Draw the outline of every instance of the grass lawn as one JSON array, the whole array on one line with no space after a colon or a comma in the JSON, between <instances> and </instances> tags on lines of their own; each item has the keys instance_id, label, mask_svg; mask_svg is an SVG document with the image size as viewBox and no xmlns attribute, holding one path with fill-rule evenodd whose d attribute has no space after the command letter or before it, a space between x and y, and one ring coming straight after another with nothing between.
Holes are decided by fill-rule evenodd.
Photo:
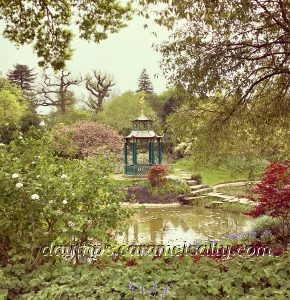
<instances>
[{"instance_id":1,"label":"grass lawn","mask_svg":"<svg viewBox=\"0 0 290 300\"><path fill-rule=\"evenodd\" d=\"M192 173L200 173L203 179L203 183L211 185L219 184L219 183L236 181L243 180L247 180L247 176L239 174L233 175L231 171L225 169L219 168L210 168L208 167L196 169L193 164L189 159L181 159L171 165L170 173L176 176L185 177L189 178Z\"/></svg>"},{"instance_id":2,"label":"grass lawn","mask_svg":"<svg viewBox=\"0 0 290 300\"><path fill-rule=\"evenodd\" d=\"M231 196L243 196L243 195L247 196L252 195L251 192L251 187L247 185L243 185L245 186L235 186L225 187L217 188L216 191Z\"/></svg>"},{"instance_id":3,"label":"grass lawn","mask_svg":"<svg viewBox=\"0 0 290 300\"><path fill-rule=\"evenodd\" d=\"M238 213L242 214L250 212L253 208L250 206L245 204L235 203L222 203L219 208L223 210L224 211L232 212L234 213Z\"/></svg>"},{"instance_id":4,"label":"grass lawn","mask_svg":"<svg viewBox=\"0 0 290 300\"><path fill-rule=\"evenodd\" d=\"M132 178L124 177L123 174L112 174L110 177L115 180L117 180L120 185L124 188L131 186L135 183L140 183L147 179L145 178Z\"/></svg>"},{"instance_id":5,"label":"grass lawn","mask_svg":"<svg viewBox=\"0 0 290 300\"><path fill-rule=\"evenodd\" d=\"M198 168L198 169L194 167L193 162L189 159L184 158L177 161L169 166L170 175L173 175L173 177L190 178L191 174L198 173L202 176L204 184L213 185L226 182L230 182L248 180L247 175L238 174L234 174L231 171L221 167L219 168L210 167ZM147 178L127 178L122 175L124 174L112 174L111 177L116 180L118 180L123 187L131 186L134 183L138 183L143 182ZM257 176L256 181L260 178Z\"/></svg>"}]
</instances>

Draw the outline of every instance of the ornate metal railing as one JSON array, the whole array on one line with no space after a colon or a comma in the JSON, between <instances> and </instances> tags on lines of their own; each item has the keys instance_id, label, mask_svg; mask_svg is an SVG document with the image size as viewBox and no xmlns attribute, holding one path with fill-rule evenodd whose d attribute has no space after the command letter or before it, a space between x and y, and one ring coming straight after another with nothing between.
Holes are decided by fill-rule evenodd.
<instances>
[{"instance_id":1,"label":"ornate metal railing","mask_svg":"<svg viewBox=\"0 0 290 300\"><path fill-rule=\"evenodd\" d=\"M139 164L137 165L133 165L125 166L125 173L126 175L137 176L143 176L147 174L151 166L148 164Z\"/></svg>"}]
</instances>

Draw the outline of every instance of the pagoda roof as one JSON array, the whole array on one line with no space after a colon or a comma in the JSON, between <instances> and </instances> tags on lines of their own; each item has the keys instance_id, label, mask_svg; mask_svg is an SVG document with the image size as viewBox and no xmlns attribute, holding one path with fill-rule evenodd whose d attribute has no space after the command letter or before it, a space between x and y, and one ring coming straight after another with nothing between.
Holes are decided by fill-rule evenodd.
<instances>
[{"instance_id":1,"label":"pagoda roof","mask_svg":"<svg viewBox=\"0 0 290 300\"><path fill-rule=\"evenodd\" d=\"M152 121L150 119L145 116L145 115L142 114L137 118L132 121Z\"/></svg>"},{"instance_id":2,"label":"pagoda roof","mask_svg":"<svg viewBox=\"0 0 290 300\"><path fill-rule=\"evenodd\" d=\"M132 130L129 135L125 137L125 139L136 138L161 138L164 136L159 136L152 130Z\"/></svg>"}]
</instances>

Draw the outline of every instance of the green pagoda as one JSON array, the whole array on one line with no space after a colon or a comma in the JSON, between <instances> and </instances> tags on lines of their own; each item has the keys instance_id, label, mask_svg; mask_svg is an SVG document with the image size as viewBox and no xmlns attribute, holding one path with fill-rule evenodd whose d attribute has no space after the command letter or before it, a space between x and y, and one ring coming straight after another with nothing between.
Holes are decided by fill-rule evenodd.
<instances>
[{"instance_id":1,"label":"green pagoda","mask_svg":"<svg viewBox=\"0 0 290 300\"><path fill-rule=\"evenodd\" d=\"M162 164L162 146L161 141L164 136L160 136L155 133L153 129L153 121L145 116L144 111L145 95L143 92L139 103L141 106L141 112L140 116L132 121L133 125L132 130L129 135L125 137L124 152L124 164L125 162L124 171L125 175L130 176L145 176L148 172L151 166L158 165ZM147 145L148 153L148 163L143 164L138 163L138 146L142 143ZM129 151L132 151L132 161L129 162L128 155ZM157 156L157 160L155 154L157 150Z\"/></svg>"}]
</instances>

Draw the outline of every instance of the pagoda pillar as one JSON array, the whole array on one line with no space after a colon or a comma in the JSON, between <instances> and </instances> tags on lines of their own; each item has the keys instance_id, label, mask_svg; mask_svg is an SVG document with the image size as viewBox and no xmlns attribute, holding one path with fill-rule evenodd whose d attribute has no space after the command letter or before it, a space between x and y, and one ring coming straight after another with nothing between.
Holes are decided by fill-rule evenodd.
<instances>
[{"instance_id":1,"label":"pagoda pillar","mask_svg":"<svg viewBox=\"0 0 290 300\"><path fill-rule=\"evenodd\" d=\"M148 146L149 150L149 165L151 165L152 157L151 150L152 152L151 141L149 141L149 148Z\"/></svg>"},{"instance_id":2,"label":"pagoda pillar","mask_svg":"<svg viewBox=\"0 0 290 300\"><path fill-rule=\"evenodd\" d=\"M128 164L128 146L127 139L124 145L124 162L127 167Z\"/></svg>"},{"instance_id":3,"label":"pagoda pillar","mask_svg":"<svg viewBox=\"0 0 290 300\"><path fill-rule=\"evenodd\" d=\"M158 162L160 166L162 163L162 146L160 138L158 141Z\"/></svg>"},{"instance_id":4,"label":"pagoda pillar","mask_svg":"<svg viewBox=\"0 0 290 300\"><path fill-rule=\"evenodd\" d=\"M133 165L137 165L137 141L134 141L133 144Z\"/></svg>"},{"instance_id":5,"label":"pagoda pillar","mask_svg":"<svg viewBox=\"0 0 290 300\"><path fill-rule=\"evenodd\" d=\"M149 143L151 144L151 164L154 165L155 163L155 159L154 146L154 142Z\"/></svg>"}]
</instances>

